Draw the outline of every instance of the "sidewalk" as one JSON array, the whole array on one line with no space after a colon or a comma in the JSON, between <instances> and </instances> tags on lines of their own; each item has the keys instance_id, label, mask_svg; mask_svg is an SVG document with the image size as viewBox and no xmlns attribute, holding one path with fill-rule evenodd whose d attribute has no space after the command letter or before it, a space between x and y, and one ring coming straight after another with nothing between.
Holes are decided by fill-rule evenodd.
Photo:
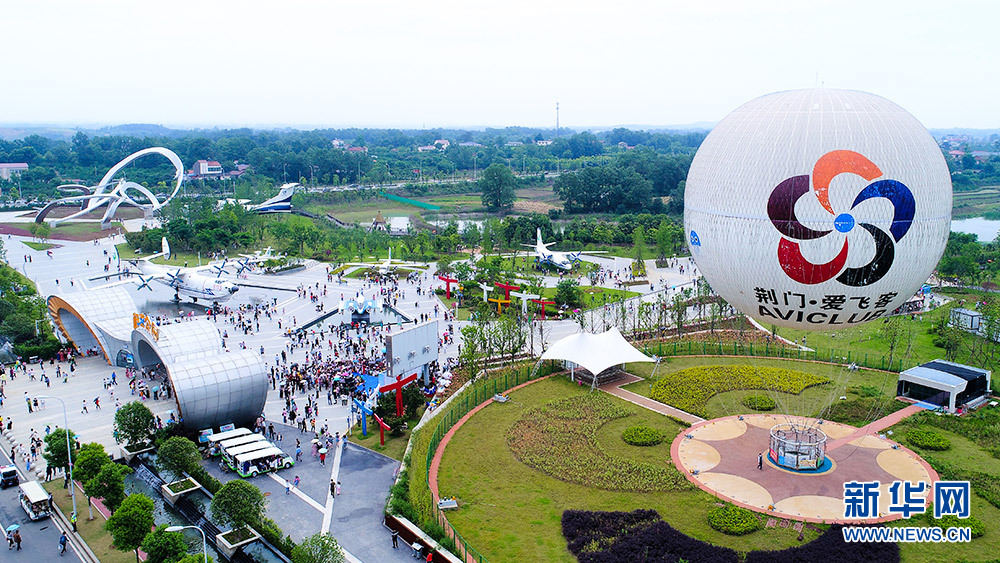
<instances>
[{"instance_id":1,"label":"sidewalk","mask_svg":"<svg viewBox=\"0 0 1000 563\"><path fill-rule=\"evenodd\" d=\"M610 394L637 405L670 417L682 420L690 424L694 424L706 421L704 419L662 403L627 390L621 389L621 387L638 381L643 381L642 378L630 374L626 374L624 378L600 386L599 389Z\"/></svg>"}]
</instances>

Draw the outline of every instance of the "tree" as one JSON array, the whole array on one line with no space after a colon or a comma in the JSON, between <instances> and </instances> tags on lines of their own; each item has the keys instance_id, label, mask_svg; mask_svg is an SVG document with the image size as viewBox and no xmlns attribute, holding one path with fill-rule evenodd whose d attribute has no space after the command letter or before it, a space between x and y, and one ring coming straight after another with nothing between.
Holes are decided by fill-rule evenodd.
<instances>
[{"instance_id":1,"label":"tree","mask_svg":"<svg viewBox=\"0 0 1000 563\"><path fill-rule=\"evenodd\" d=\"M186 554L188 547L181 532L165 532L167 525L160 525L153 531L147 534L141 543L141 548L147 555L146 563L172 563L179 559Z\"/></svg>"},{"instance_id":2,"label":"tree","mask_svg":"<svg viewBox=\"0 0 1000 563\"><path fill-rule=\"evenodd\" d=\"M235 529L258 524L263 517L266 503L266 499L257 487L246 481L240 480L233 480L224 484L215 495L211 502L211 508L219 523L223 525L230 525Z\"/></svg>"},{"instance_id":3,"label":"tree","mask_svg":"<svg viewBox=\"0 0 1000 563\"><path fill-rule=\"evenodd\" d=\"M190 472L193 467L199 465L201 456L194 442L183 436L174 436L164 441L157 451L157 465L159 469L173 474L179 478L183 472Z\"/></svg>"},{"instance_id":4,"label":"tree","mask_svg":"<svg viewBox=\"0 0 1000 563\"><path fill-rule=\"evenodd\" d=\"M45 450L43 456L49 466L56 468L60 468L67 469L70 461L76 462L77 452L67 453L67 441L66 430L61 428L57 428L44 438L45 446ZM69 435L70 442L74 442L76 437L74 433L70 430Z\"/></svg>"},{"instance_id":5,"label":"tree","mask_svg":"<svg viewBox=\"0 0 1000 563\"><path fill-rule=\"evenodd\" d=\"M478 183L482 194L481 199L483 205L491 211L498 211L512 206L515 198L514 189L517 182L513 174L509 168L498 163L492 163L484 172Z\"/></svg>"},{"instance_id":6,"label":"tree","mask_svg":"<svg viewBox=\"0 0 1000 563\"><path fill-rule=\"evenodd\" d=\"M324 533L318 533L306 538L293 548L291 555L292 563L340 563L345 561L345 556L336 539L329 535Z\"/></svg>"},{"instance_id":7,"label":"tree","mask_svg":"<svg viewBox=\"0 0 1000 563\"><path fill-rule=\"evenodd\" d=\"M173 562L174 563L204 563L204 556L200 553L196 554L189 554L180 559ZM214 558L209 555L208 558L208 563L214 563Z\"/></svg>"},{"instance_id":8,"label":"tree","mask_svg":"<svg viewBox=\"0 0 1000 563\"><path fill-rule=\"evenodd\" d=\"M882 327L880 327L878 332L879 336L889 348L888 367L891 371L897 350L902 347L904 357L909 355L913 339L913 332L912 327L908 320L904 315L900 315L884 319Z\"/></svg>"},{"instance_id":9,"label":"tree","mask_svg":"<svg viewBox=\"0 0 1000 563\"><path fill-rule=\"evenodd\" d=\"M101 467L97 474L83 485L88 498L101 498L106 507L113 513L117 512L126 497L124 486L124 477L132 472L131 467L115 463L110 463Z\"/></svg>"},{"instance_id":10,"label":"tree","mask_svg":"<svg viewBox=\"0 0 1000 563\"><path fill-rule=\"evenodd\" d=\"M580 293L577 281L574 279L566 279L557 283L554 299L558 306L575 307L580 303Z\"/></svg>"},{"instance_id":11,"label":"tree","mask_svg":"<svg viewBox=\"0 0 1000 563\"><path fill-rule=\"evenodd\" d=\"M146 495L140 493L128 496L117 510L106 523L106 527L112 536L115 547L121 550L134 550L136 555L136 561L139 562L138 549L154 524L154 502Z\"/></svg>"},{"instance_id":12,"label":"tree","mask_svg":"<svg viewBox=\"0 0 1000 563\"><path fill-rule=\"evenodd\" d=\"M96 443L89 443L82 446L76 456L76 463L74 466L74 479L84 483L96 476L104 465L109 464L113 462L104 449L103 445Z\"/></svg>"},{"instance_id":13,"label":"tree","mask_svg":"<svg viewBox=\"0 0 1000 563\"><path fill-rule=\"evenodd\" d=\"M635 263L633 270L636 275L645 275L645 267L646 241L644 231L642 226L636 226L633 232L633 239Z\"/></svg>"},{"instance_id":14,"label":"tree","mask_svg":"<svg viewBox=\"0 0 1000 563\"><path fill-rule=\"evenodd\" d=\"M117 443L124 443L128 445L141 443L148 439L153 428L154 422L154 415L146 405L138 401L131 401L123 406L115 413L114 424L114 436Z\"/></svg>"}]
</instances>

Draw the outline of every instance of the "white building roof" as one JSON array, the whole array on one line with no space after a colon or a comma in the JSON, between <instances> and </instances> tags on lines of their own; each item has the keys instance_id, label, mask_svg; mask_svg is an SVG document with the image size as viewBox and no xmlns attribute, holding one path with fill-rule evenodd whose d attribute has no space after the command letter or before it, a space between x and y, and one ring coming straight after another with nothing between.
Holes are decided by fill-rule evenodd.
<instances>
[{"instance_id":1,"label":"white building roof","mask_svg":"<svg viewBox=\"0 0 1000 563\"><path fill-rule=\"evenodd\" d=\"M601 334L596 334L581 332L566 337L558 341L542 354L541 360L552 359L567 360L583 367L595 375L615 365L634 362L653 362L654 360L639 351L626 341L617 328L613 328Z\"/></svg>"}]
</instances>

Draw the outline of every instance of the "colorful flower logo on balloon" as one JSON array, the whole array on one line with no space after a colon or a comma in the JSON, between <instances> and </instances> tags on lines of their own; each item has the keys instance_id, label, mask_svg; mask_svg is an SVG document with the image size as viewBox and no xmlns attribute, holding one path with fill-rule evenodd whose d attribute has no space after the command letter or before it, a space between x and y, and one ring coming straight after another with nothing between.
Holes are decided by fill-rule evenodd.
<instances>
[{"instance_id":1,"label":"colorful flower logo on balloon","mask_svg":"<svg viewBox=\"0 0 1000 563\"><path fill-rule=\"evenodd\" d=\"M915 211L915 200L909 188L898 180L880 179L882 171L866 157L856 152L838 149L825 154L819 158L814 166L812 177L805 175L791 177L778 184L771 193L767 205L768 216L775 227L782 235L778 248L778 260L785 273L795 281L805 284L818 284L834 278L844 285L858 287L869 285L876 282L886 275L891 268L895 257L895 246L906 234L911 227ZM836 213L830 203L829 188L834 177L844 173L854 174L870 182L856 197L851 207L851 212L862 202L874 198L885 198L892 204L894 211L889 233L870 223L857 221L852 213ZM875 247L874 257L869 263L859 267L846 267L849 247L846 235L840 252L830 262L815 265L802 256L799 241L807 241L849 232L857 226L864 229L872 236ZM795 207L798 200L810 190L814 193L822 207L832 215L834 230L815 230L803 225L796 216Z\"/></svg>"}]
</instances>

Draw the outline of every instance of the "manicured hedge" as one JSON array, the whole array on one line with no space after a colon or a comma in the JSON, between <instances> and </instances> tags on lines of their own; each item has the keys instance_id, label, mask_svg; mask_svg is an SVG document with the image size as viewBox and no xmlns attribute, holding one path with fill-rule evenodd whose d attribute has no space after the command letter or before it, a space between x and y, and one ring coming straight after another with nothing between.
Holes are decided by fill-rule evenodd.
<instances>
[{"instance_id":1,"label":"manicured hedge","mask_svg":"<svg viewBox=\"0 0 1000 563\"><path fill-rule=\"evenodd\" d=\"M598 512L567 510L562 515L562 529L570 550L581 563L633 563L639 561L673 562L683 560L693 563L739 563L738 553L732 549L715 546L688 536L674 529L661 519L658 513L652 510L638 510L631 512Z\"/></svg>"},{"instance_id":2,"label":"manicured hedge","mask_svg":"<svg viewBox=\"0 0 1000 563\"><path fill-rule=\"evenodd\" d=\"M916 447L927 450L942 451L950 449L951 445L949 440L945 437L937 433L930 430L917 428L907 431L905 436L908 443Z\"/></svg>"},{"instance_id":3,"label":"manicured hedge","mask_svg":"<svg viewBox=\"0 0 1000 563\"><path fill-rule=\"evenodd\" d=\"M772 410L777 406L774 400L768 397L759 395L751 395L743 398L742 402L744 405L753 410L760 411L768 411Z\"/></svg>"},{"instance_id":4,"label":"manicured hedge","mask_svg":"<svg viewBox=\"0 0 1000 563\"><path fill-rule=\"evenodd\" d=\"M828 561L840 563L896 563L900 561L900 553L898 544L889 542L865 542L847 543L843 541L842 526L833 525L817 539L807 544L778 551L753 551L748 553L744 563L795 563Z\"/></svg>"},{"instance_id":5,"label":"manicured hedge","mask_svg":"<svg viewBox=\"0 0 1000 563\"><path fill-rule=\"evenodd\" d=\"M747 365L730 365L728 366L701 366L684 369L664 376L653 384L650 397L654 399L701 417L706 417L705 406L708 400L717 393L738 390L768 390L786 393L799 394L806 388L828 382L829 378L801 371L782 368L762 367Z\"/></svg>"},{"instance_id":6,"label":"manicured hedge","mask_svg":"<svg viewBox=\"0 0 1000 563\"><path fill-rule=\"evenodd\" d=\"M622 436L623 441L631 445L640 446L651 446L659 444L663 441L664 437L663 433L656 429L646 426L632 426L623 431Z\"/></svg>"},{"instance_id":7,"label":"manicured hedge","mask_svg":"<svg viewBox=\"0 0 1000 563\"><path fill-rule=\"evenodd\" d=\"M713 529L729 535L745 535L761 529L762 525L757 514L748 509L730 504L725 504L724 506L711 508L708 515L708 522Z\"/></svg>"},{"instance_id":8,"label":"manicured hedge","mask_svg":"<svg viewBox=\"0 0 1000 563\"><path fill-rule=\"evenodd\" d=\"M507 431L507 442L515 457L530 467L562 480L607 490L645 492L668 490L689 490L694 488L672 464L658 465L610 455L597 443L597 430L609 421L629 416L633 413L603 393L594 393L552 401L528 411Z\"/></svg>"}]
</instances>

